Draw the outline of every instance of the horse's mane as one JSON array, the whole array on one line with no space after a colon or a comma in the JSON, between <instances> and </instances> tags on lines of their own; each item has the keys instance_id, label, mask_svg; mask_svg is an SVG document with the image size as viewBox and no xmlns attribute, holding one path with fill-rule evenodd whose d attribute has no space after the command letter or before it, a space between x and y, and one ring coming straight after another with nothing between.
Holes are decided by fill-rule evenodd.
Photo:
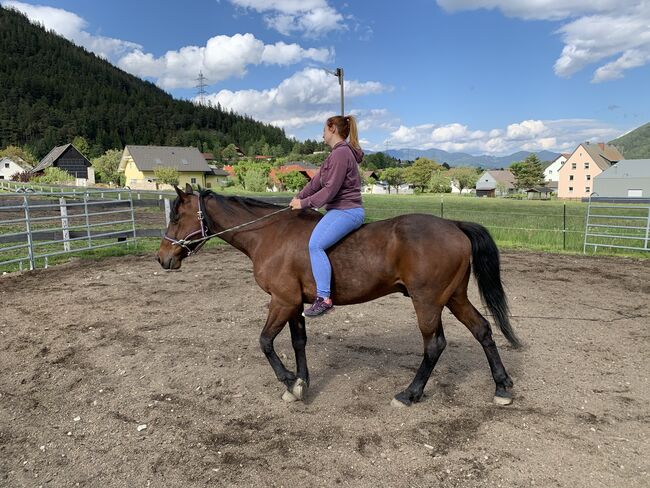
<instances>
[{"instance_id":1,"label":"horse's mane","mask_svg":"<svg viewBox=\"0 0 650 488\"><path fill-rule=\"evenodd\" d=\"M256 208L263 209L280 209L285 206L282 206L248 197L232 196L225 196L217 194L209 189L199 189L199 198L210 199L215 199L220 203L221 209L232 215L241 209L253 213ZM174 201L170 210L170 221L175 221L178 217L178 212L181 202L181 198L176 198ZM211 219L206 214L206 219Z\"/></svg>"},{"instance_id":2,"label":"horse's mane","mask_svg":"<svg viewBox=\"0 0 650 488\"><path fill-rule=\"evenodd\" d=\"M249 210L256 208L279 209L285 207L253 198L237 196L227 196L219 195L208 189L201 189L199 192L199 198L205 198L216 199L221 203L225 203L225 206L228 210L233 211L237 208L242 208Z\"/></svg>"}]
</instances>

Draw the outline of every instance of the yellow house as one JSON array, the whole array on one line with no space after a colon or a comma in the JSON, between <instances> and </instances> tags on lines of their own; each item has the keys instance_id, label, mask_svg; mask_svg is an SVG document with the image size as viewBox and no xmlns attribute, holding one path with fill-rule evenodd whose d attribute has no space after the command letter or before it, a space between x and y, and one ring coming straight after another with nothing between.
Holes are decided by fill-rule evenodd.
<instances>
[{"instance_id":1,"label":"yellow house","mask_svg":"<svg viewBox=\"0 0 650 488\"><path fill-rule=\"evenodd\" d=\"M119 172L125 173L125 185L133 189L158 190L172 188L168 185L158 182L155 175L156 168L164 167L177 169L179 176L179 187L187 184L209 188L226 179L228 175L225 171L210 167L201 153L193 147L126 145L119 166Z\"/></svg>"},{"instance_id":2,"label":"yellow house","mask_svg":"<svg viewBox=\"0 0 650 488\"><path fill-rule=\"evenodd\" d=\"M616 147L602 143L593 144L586 142L579 145L562 166L558 173L559 177L558 182L558 198L580 198L589 197L593 190L593 179L613 164L623 159L623 157Z\"/></svg>"}]
</instances>

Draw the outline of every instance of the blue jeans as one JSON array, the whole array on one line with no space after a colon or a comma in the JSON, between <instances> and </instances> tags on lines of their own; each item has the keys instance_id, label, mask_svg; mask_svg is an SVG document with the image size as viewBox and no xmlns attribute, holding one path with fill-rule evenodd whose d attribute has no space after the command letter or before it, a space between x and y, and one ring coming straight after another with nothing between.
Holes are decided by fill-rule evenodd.
<instances>
[{"instance_id":1,"label":"blue jeans","mask_svg":"<svg viewBox=\"0 0 650 488\"><path fill-rule=\"evenodd\" d=\"M326 213L313 230L309 243L309 251L313 275L316 282L317 295L324 298L330 298L331 266L325 250L337 243L344 237L361 226L365 218L365 212L362 207L343 210L333 209L326 212Z\"/></svg>"}]
</instances>

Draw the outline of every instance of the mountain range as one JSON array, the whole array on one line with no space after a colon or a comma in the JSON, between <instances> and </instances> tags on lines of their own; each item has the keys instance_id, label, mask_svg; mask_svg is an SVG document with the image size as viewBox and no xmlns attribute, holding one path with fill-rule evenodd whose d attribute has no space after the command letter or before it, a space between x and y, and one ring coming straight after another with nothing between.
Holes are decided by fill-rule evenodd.
<instances>
[{"instance_id":1,"label":"mountain range","mask_svg":"<svg viewBox=\"0 0 650 488\"><path fill-rule=\"evenodd\" d=\"M521 151L505 156L496 156L484 155L476 156L465 153L452 153L439 149L434 148L425 150L411 149L406 148L404 149L390 149L382 152L397 159L406 160L415 160L416 158L423 157L435 160L439 164L446 163L452 166L469 166L493 169L509 167L514 162L518 162L523 160L531 154L531 152ZM557 158L560 154L548 151L540 151L535 153L542 162L550 162Z\"/></svg>"}]
</instances>

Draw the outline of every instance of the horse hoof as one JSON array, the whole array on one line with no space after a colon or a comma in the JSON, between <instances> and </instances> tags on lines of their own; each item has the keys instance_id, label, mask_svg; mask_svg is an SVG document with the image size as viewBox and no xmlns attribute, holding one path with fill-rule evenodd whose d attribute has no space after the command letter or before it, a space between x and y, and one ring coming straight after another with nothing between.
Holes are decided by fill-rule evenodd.
<instances>
[{"instance_id":1,"label":"horse hoof","mask_svg":"<svg viewBox=\"0 0 650 488\"><path fill-rule=\"evenodd\" d=\"M511 397L506 397L498 396L494 395L493 402L497 405L504 406L512 404L513 400Z\"/></svg>"},{"instance_id":2,"label":"horse hoof","mask_svg":"<svg viewBox=\"0 0 650 488\"><path fill-rule=\"evenodd\" d=\"M288 403L299 401L298 400L294 394L287 390L284 393L282 396L282 400Z\"/></svg>"},{"instance_id":3,"label":"horse hoof","mask_svg":"<svg viewBox=\"0 0 650 488\"><path fill-rule=\"evenodd\" d=\"M300 378L298 378L292 388L290 392L295 398L297 400L303 400L306 395L308 387L306 383Z\"/></svg>"},{"instance_id":4,"label":"horse hoof","mask_svg":"<svg viewBox=\"0 0 650 488\"><path fill-rule=\"evenodd\" d=\"M403 408L409 406L396 398L393 398L391 401L391 406L397 408Z\"/></svg>"}]
</instances>

